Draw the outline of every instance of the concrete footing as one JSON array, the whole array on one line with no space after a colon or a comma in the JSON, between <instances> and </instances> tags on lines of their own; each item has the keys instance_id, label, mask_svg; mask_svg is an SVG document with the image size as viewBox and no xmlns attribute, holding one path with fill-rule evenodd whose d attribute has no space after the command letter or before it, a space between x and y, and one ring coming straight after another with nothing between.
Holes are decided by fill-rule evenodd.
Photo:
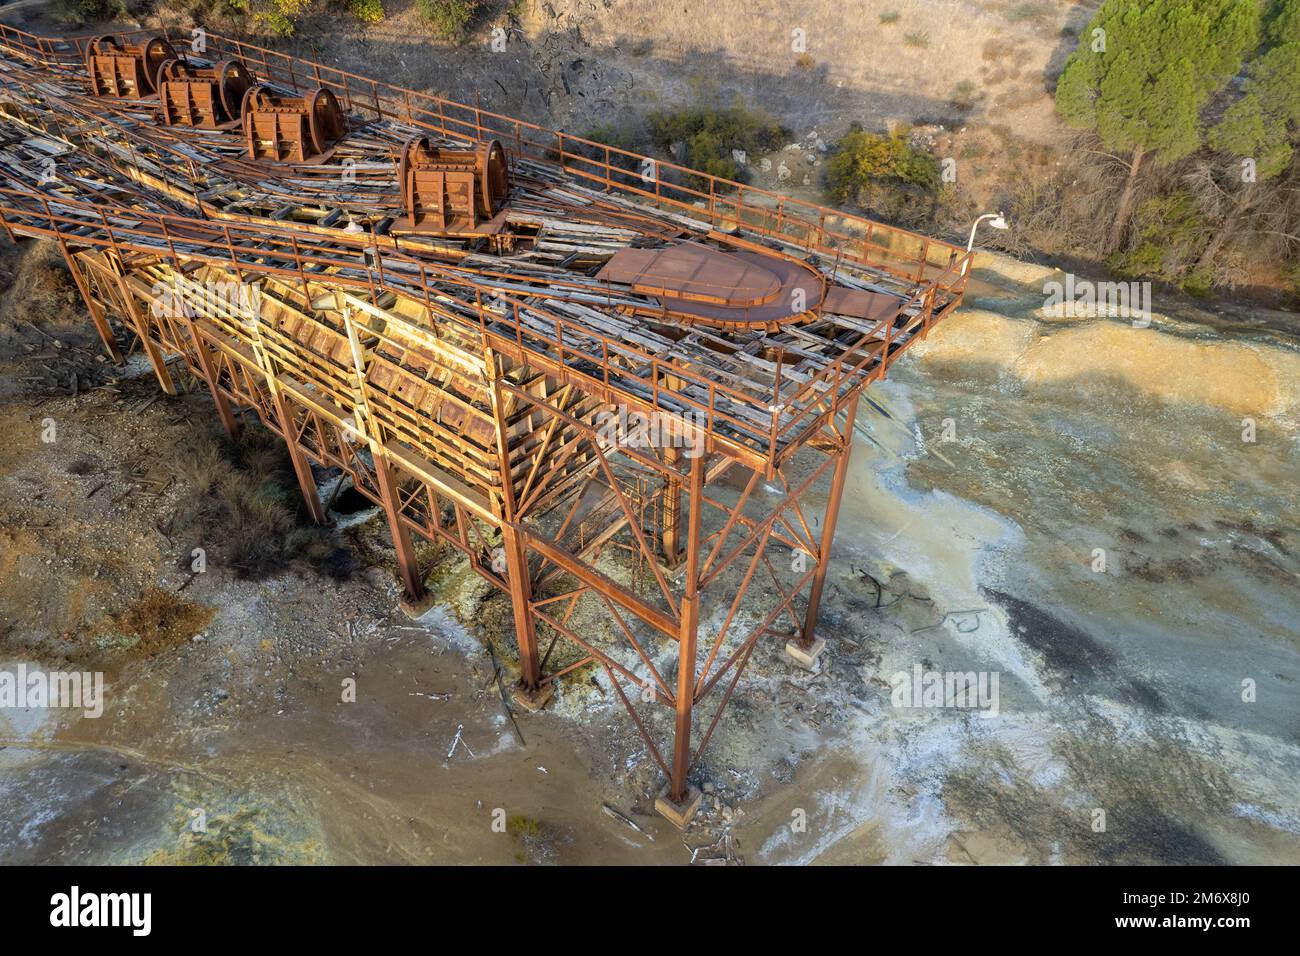
<instances>
[{"instance_id":1,"label":"concrete footing","mask_svg":"<svg viewBox=\"0 0 1300 956\"><path fill-rule=\"evenodd\" d=\"M511 696L514 702L522 708L534 713L543 709L554 694L554 682L548 682L531 691L516 683L511 690Z\"/></svg>"},{"instance_id":2,"label":"concrete footing","mask_svg":"<svg viewBox=\"0 0 1300 956\"><path fill-rule=\"evenodd\" d=\"M797 664L807 670L814 671L818 669L817 659L826 646L826 640L817 637L807 648L801 646L797 640L788 640L785 646L786 654Z\"/></svg>"},{"instance_id":3,"label":"concrete footing","mask_svg":"<svg viewBox=\"0 0 1300 956\"><path fill-rule=\"evenodd\" d=\"M658 795L655 801L655 809L678 829L684 830L700 807L702 800L703 793L698 787L690 786L683 801L679 803L671 801L668 786Z\"/></svg>"},{"instance_id":4,"label":"concrete footing","mask_svg":"<svg viewBox=\"0 0 1300 956\"><path fill-rule=\"evenodd\" d=\"M404 615L413 621L417 621L425 615L433 606L435 601L432 595L426 593L419 601L412 601L408 598L404 597L401 601L399 606Z\"/></svg>"}]
</instances>

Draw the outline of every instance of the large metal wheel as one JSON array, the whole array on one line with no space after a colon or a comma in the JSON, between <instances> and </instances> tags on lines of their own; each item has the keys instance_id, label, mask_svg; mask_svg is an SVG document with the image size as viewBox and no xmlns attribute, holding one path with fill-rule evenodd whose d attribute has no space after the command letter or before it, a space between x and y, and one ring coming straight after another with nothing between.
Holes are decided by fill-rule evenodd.
<instances>
[{"instance_id":1,"label":"large metal wheel","mask_svg":"<svg viewBox=\"0 0 1300 956\"><path fill-rule=\"evenodd\" d=\"M251 148L254 134L253 121L253 116L257 103L262 96L269 95L269 88L260 84L249 87L242 98L240 106L239 115L242 119L242 126L245 137L249 142L250 158L255 158Z\"/></svg>"},{"instance_id":2,"label":"large metal wheel","mask_svg":"<svg viewBox=\"0 0 1300 956\"><path fill-rule=\"evenodd\" d=\"M415 134L407 140L402 148L399 158L398 172L399 184L404 193L408 174L413 162L413 158L416 154L425 152L429 149L428 137L421 134Z\"/></svg>"},{"instance_id":3,"label":"large metal wheel","mask_svg":"<svg viewBox=\"0 0 1300 956\"><path fill-rule=\"evenodd\" d=\"M155 93L158 89L158 79L161 68L167 61L180 59L168 41L160 37L152 37L144 46L142 64L145 82L152 87L141 93Z\"/></svg>"},{"instance_id":4,"label":"large metal wheel","mask_svg":"<svg viewBox=\"0 0 1300 956\"><path fill-rule=\"evenodd\" d=\"M414 224L417 218L414 195L410 190L408 175L413 165L429 147L428 136L416 133L405 142L400 153L398 167L398 182L400 199L404 210Z\"/></svg>"},{"instance_id":5,"label":"large metal wheel","mask_svg":"<svg viewBox=\"0 0 1300 956\"><path fill-rule=\"evenodd\" d=\"M242 117L247 118L256 107L257 103L261 97L270 96L270 88L261 84L255 84L247 89L241 100L239 114Z\"/></svg>"},{"instance_id":6,"label":"large metal wheel","mask_svg":"<svg viewBox=\"0 0 1300 956\"><path fill-rule=\"evenodd\" d=\"M216 66L216 78L222 106L228 118L236 120L241 119L246 93L256 85L255 79L240 60L223 60Z\"/></svg>"},{"instance_id":7,"label":"large metal wheel","mask_svg":"<svg viewBox=\"0 0 1300 956\"><path fill-rule=\"evenodd\" d=\"M336 97L330 90L322 87L310 94L306 101L309 129L315 154L322 154L343 134L343 116Z\"/></svg>"},{"instance_id":8,"label":"large metal wheel","mask_svg":"<svg viewBox=\"0 0 1300 956\"><path fill-rule=\"evenodd\" d=\"M505 200L508 192L508 178L506 154L499 141L494 140L482 146L480 154L483 209L481 214L490 219Z\"/></svg>"},{"instance_id":9,"label":"large metal wheel","mask_svg":"<svg viewBox=\"0 0 1300 956\"><path fill-rule=\"evenodd\" d=\"M85 49L84 64L87 75L93 82L92 60L95 55L109 50L118 48L118 43L116 37L112 35L101 35L90 40Z\"/></svg>"},{"instance_id":10,"label":"large metal wheel","mask_svg":"<svg viewBox=\"0 0 1300 956\"><path fill-rule=\"evenodd\" d=\"M159 67L153 80L155 89L160 95L164 82L181 78L186 74L186 67L184 62L175 58L171 58L164 61Z\"/></svg>"}]
</instances>

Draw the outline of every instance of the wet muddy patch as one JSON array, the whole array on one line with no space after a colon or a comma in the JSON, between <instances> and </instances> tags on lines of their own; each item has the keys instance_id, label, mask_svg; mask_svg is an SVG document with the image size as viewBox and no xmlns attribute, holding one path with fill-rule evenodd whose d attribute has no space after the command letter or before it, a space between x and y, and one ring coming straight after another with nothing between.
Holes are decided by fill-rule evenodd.
<instances>
[{"instance_id":1,"label":"wet muddy patch","mask_svg":"<svg viewBox=\"0 0 1300 956\"><path fill-rule=\"evenodd\" d=\"M1210 833L1232 817L1234 784L1216 764L1173 741L1124 742L1104 721L1089 721L1084 729L1076 727L1052 740L1050 759L1036 763L1019 758L997 741L976 747L963 767L947 775L941 793L950 813L962 820L966 828L991 832L1020 846L1030 862L1045 863L1218 865L1226 862Z\"/></svg>"}]
</instances>

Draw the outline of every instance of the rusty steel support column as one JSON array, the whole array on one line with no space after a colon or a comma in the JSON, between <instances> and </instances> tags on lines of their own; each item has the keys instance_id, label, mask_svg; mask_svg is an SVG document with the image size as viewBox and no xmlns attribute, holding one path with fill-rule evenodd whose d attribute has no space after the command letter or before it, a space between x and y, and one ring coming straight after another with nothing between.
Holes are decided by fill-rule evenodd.
<instances>
[{"instance_id":1,"label":"rusty steel support column","mask_svg":"<svg viewBox=\"0 0 1300 956\"><path fill-rule=\"evenodd\" d=\"M232 439L238 435L239 427L228 400L220 391L210 352L198 331L196 322L188 316L184 317L196 354L196 359L211 396L224 429Z\"/></svg>"},{"instance_id":2,"label":"rusty steel support column","mask_svg":"<svg viewBox=\"0 0 1300 956\"><path fill-rule=\"evenodd\" d=\"M162 351L152 339L147 319L141 313L136 300L123 274L117 270L121 267L114 265L114 273L118 289L123 301L123 306L139 338L141 347L149 361L162 390L169 395L175 395L177 391Z\"/></svg>"},{"instance_id":3,"label":"rusty steel support column","mask_svg":"<svg viewBox=\"0 0 1300 956\"><path fill-rule=\"evenodd\" d=\"M825 515L816 568L802 630L798 636L797 643L800 649L806 652L812 649L816 640L815 629L819 605L830 560L836 525L851 456L859 393L855 391L846 408L847 415L844 436L835 467Z\"/></svg>"},{"instance_id":4,"label":"rusty steel support column","mask_svg":"<svg viewBox=\"0 0 1300 956\"><path fill-rule=\"evenodd\" d=\"M120 365L125 361L113 334L107 318L101 306L93 298L83 275L65 241L61 237L58 242L66 263L85 304L95 327L107 352L114 363Z\"/></svg>"},{"instance_id":5,"label":"rusty steel support column","mask_svg":"<svg viewBox=\"0 0 1300 956\"><path fill-rule=\"evenodd\" d=\"M280 423L282 433L300 489L312 520L319 525L329 524L311 468L310 461L298 445L294 432L296 427L294 419L290 412L289 402L282 396L280 388L272 385L270 392Z\"/></svg>"},{"instance_id":6,"label":"rusty steel support column","mask_svg":"<svg viewBox=\"0 0 1300 956\"><path fill-rule=\"evenodd\" d=\"M400 499L398 495L397 480L389 463L379 454L374 454L375 472L382 502L397 556L399 575L406 593L407 601L412 611L419 611L428 598L418 567L410 530L400 519Z\"/></svg>"},{"instance_id":7,"label":"rusty steel support column","mask_svg":"<svg viewBox=\"0 0 1300 956\"><path fill-rule=\"evenodd\" d=\"M520 658L520 678L512 696L521 706L533 711L541 710L555 689L553 683L541 684L540 662L532 608L532 592L524 533L512 524L503 521L501 529L507 567L506 572L511 598L516 637Z\"/></svg>"},{"instance_id":8,"label":"rusty steel support column","mask_svg":"<svg viewBox=\"0 0 1300 956\"><path fill-rule=\"evenodd\" d=\"M521 706L531 711L537 711L543 708L555 690L552 683L541 684L540 662L532 606L532 585L528 562L525 535L518 523L518 507L511 466L508 428L505 411L505 401L500 384L506 373L500 355L489 348L484 349L485 370L490 379L489 395L496 441L501 481L499 512L503 549L506 561L506 574L520 659L520 679L513 691L513 698Z\"/></svg>"},{"instance_id":9,"label":"rusty steel support column","mask_svg":"<svg viewBox=\"0 0 1300 956\"><path fill-rule=\"evenodd\" d=\"M681 504L681 483L674 472L665 477L664 482L661 512L662 522L662 546L665 563L669 568L676 568L681 559L680 534ZM670 445L665 451L666 463L674 469L682 457L680 449Z\"/></svg>"},{"instance_id":10,"label":"rusty steel support column","mask_svg":"<svg viewBox=\"0 0 1300 956\"><path fill-rule=\"evenodd\" d=\"M704 477L704 455L692 458L687 489L689 509L685 561L685 585L680 607L679 654L675 702L675 727L671 777L667 791L656 803L656 808L674 824L684 828L698 807L701 797L699 790L691 786L688 778L691 762L691 728L696 679L697 636L700 601L699 580Z\"/></svg>"}]
</instances>

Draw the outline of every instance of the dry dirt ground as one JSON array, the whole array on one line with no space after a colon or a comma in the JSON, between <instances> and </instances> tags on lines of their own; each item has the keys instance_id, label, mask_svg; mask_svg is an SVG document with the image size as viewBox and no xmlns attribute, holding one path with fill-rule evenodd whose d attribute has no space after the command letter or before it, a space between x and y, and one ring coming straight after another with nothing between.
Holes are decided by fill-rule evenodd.
<instances>
[{"instance_id":1,"label":"dry dirt ground","mask_svg":"<svg viewBox=\"0 0 1300 956\"><path fill-rule=\"evenodd\" d=\"M400 615L383 520L338 498L337 526L325 543L271 521L288 566L267 575L245 533L272 519L241 511L233 524L201 520L215 494L191 462L201 459L228 477L268 463L221 445L205 392L162 398L142 362L106 368L47 254L31 245L6 253L0 457L0 670L26 664L106 673L105 716L38 708L0 711L0 859L6 862L969 863L1022 862L1295 862L1300 859L1300 622L1296 347L1267 330L1230 336L1166 315L1145 331L1107 320L1062 320L1041 313L1040 275L1003 259L982 269L969 304L871 394L896 420L865 412L821 626L831 649L814 675L791 666L774 642L757 652L702 767L706 810L683 836L652 813L658 770L603 680L567 684L544 715L519 715L519 737L502 709L487 640L509 673L513 643L496 624L507 616L457 561L428 550L422 557L443 605L418 624ZM894 706L892 677L922 669L1000 674L999 713ZM1256 417L1257 442L1242 443L1240 422ZM207 571L192 573L193 547L207 551ZM1109 555L1105 573L1091 570L1096 547Z\"/></svg>"},{"instance_id":2,"label":"dry dirt ground","mask_svg":"<svg viewBox=\"0 0 1300 956\"><path fill-rule=\"evenodd\" d=\"M387 0L385 21L371 26L332 16L308 17L285 46L306 57L582 136L598 126L630 133L650 110L736 103L767 112L792 131L789 144L770 157L750 157L750 181L820 201L822 157L853 122L878 131L900 125L912 126L940 158L952 160L958 188L977 206L1000 201L1004 192L1030 172L1046 172L1063 140L1051 99L1056 77L1098 3L1055 0L773 0L760 4L730 0L499 0L486 4L463 43L456 47L434 38L409 0ZM185 8L161 6L144 24L195 24ZM57 27L33 18L42 29L58 32Z\"/></svg>"}]
</instances>

